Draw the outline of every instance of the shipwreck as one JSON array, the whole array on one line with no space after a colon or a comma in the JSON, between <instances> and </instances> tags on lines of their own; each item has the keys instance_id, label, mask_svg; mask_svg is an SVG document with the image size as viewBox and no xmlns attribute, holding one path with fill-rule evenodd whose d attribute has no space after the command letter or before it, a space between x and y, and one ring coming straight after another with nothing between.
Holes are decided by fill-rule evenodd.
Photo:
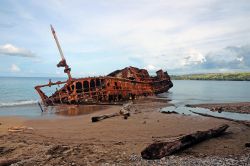
<instances>
[{"instance_id":1,"label":"shipwreck","mask_svg":"<svg viewBox=\"0 0 250 166\"><path fill-rule=\"evenodd\" d=\"M166 92L170 89L173 85L167 72L160 70L156 71L156 76L150 76L147 70L134 67L127 67L123 69L114 71L106 76L93 77L79 78L72 78L71 73L71 69L68 65L64 56L54 29L51 25L51 30L55 40L61 57L61 61L57 65L57 67L64 67L64 73L66 73L69 78L65 81L50 82L47 84L41 85L37 85L35 88L41 98L42 102L45 106L51 106L61 104L107 104L116 103L128 100L133 100L139 97L144 96L150 96ZM62 85L60 89L56 89L56 90L51 96L47 96L42 90L42 88L47 87L55 86L59 86Z\"/></svg>"}]
</instances>

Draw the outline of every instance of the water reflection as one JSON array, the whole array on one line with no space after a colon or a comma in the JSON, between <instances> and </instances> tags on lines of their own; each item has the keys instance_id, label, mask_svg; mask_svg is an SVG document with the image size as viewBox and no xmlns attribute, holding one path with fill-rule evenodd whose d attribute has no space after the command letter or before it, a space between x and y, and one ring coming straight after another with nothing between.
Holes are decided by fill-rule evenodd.
<instances>
[{"instance_id":1,"label":"water reflection","mask_svg":"<svg viewBox=\"0 0 250 166\"><path fill-rule=\"evenodd\" d=\"M53 108L53 112L54 111L56 115L67 116L76 116L89 114L94 112L103 110L108 108L110 106L98 105L76 105L70 106L72 105L68 106L69 105L65 106L57 106Z\"/></svg>"}]
</instances>

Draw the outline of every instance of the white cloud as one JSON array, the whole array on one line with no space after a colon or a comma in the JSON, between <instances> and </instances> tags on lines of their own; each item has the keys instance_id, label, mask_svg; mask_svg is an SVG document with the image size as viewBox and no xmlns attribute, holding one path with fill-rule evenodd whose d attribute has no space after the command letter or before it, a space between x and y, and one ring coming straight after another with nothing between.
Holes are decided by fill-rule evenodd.
<instances>
[{"instance_id":1,"label":"white cloud","mask_svg":"<svg viewBox=\"0 0 250 166\"><path fill-rule=\"evenodd\" d=\"M238 71L242 70L243 71L249 71L250 67L250 45L247 45L243 46L230 46L220 50L208 53L204 55L203 55L199 52L196 49L190 52L194 52L188 56L184 59L183 59L182 63L185 68L185 70L189 72L196 71L202 71L206 70L211 72L215 72Z\"/></svg>"},{"instance_id":2,"label":"white cloud","mask_svg":"<svg viewBox=\"0 0 250 166\"><path fill-rule=\"evenodd\" d=\"M244 58L242 57L237 57L236 60L242 62L244 61Z\"/></svg>"},{"instance_id":3,"label":"white cloud","mask_svg":"<svg viewBox=\"0 0 250 166\"><path fill-rule=\"evenodd\" d=\"M196 65L204 63L206 60L205 56L195 49L190 49L188 55L189 56L184 57L184 58L181 63L183 66L192 65Z\"/></svg>"},{"instance_id":4,"label":"white cloud","mask_svg":"<svg viewBox=\"0 0 250 166\"><path fill-rule=\"evenodd\" d=\"M23 48L19 48L11 44L4 44L6 45L1 45L0 48L0 54L8 55L9 56L13 56L28 57L35 57L34 53L32 53L32 52L28 50Z\"/></svg>"},{"instance_id":5,"label":"white cloud","mask_svg":"<svg viewBox=\"0 0 250 166\"><path fill-rule=\"evenodd\" d=\"M159 68L151 64L150 64L145 67L143 68L149 71L150 72L156 71L160 69Z\"/></svg>"},{"instance_id":6,"label":"white cloud","mask_svg":"<svg viewBox=\"0 0 250 166\"><path fill-rule=\"evenodd\" d=\"M13 72L20 72L21 70L16 64L12 64L10 68L10 71Z\"/></svg>"}]
</instances>

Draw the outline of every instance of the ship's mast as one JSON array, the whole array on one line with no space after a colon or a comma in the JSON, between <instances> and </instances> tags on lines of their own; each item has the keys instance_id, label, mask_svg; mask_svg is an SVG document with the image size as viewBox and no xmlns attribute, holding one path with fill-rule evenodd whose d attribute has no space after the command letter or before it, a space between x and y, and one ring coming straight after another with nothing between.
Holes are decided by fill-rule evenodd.
<instances>
[{"instance_id":1,"label":"ship's mast","mask_svg":"<svg viewBox=\"0 0 250 166\"><path fill-rule=\"evenodd\" d=\"M56 33L53 27L51 26L53 25L50 25L52 33L56 42L56 44L57 46L62 60L57 64L57 67L64 67L65 69L64 68L64 73L67 73L68 77L69 81L70 80L72 79L70 71L71 71L71 70L67 64L66 60L63 54L61 47L57 38Z\"/></svg>"}]
</instances>

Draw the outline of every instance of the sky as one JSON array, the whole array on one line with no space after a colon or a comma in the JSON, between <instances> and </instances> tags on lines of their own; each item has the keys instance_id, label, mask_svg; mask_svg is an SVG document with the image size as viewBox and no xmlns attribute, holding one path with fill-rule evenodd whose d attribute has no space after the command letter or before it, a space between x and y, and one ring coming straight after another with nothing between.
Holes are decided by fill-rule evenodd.
<instances>
[{"instance_id":1,"label":"sky","mask_svg":"<svg viewBox=\"0 0 250 166\"><path fill-rule=\"evenodd\" d=\"M73 77L80 77L105 75L115 70L130 66L147 69L151 74L160 69L166 70L170 74L208 73L250 71L250 0L244 0L151 0L73 0L69 1L63 0L46 0L42 1L32 0L0 0L0 76L61 77L66 76L62 68L57 68L56 64L60 61L60 56L50 29L50 23L54 27L66 59L72 70Z\"/></svg>"}]
</instances>

